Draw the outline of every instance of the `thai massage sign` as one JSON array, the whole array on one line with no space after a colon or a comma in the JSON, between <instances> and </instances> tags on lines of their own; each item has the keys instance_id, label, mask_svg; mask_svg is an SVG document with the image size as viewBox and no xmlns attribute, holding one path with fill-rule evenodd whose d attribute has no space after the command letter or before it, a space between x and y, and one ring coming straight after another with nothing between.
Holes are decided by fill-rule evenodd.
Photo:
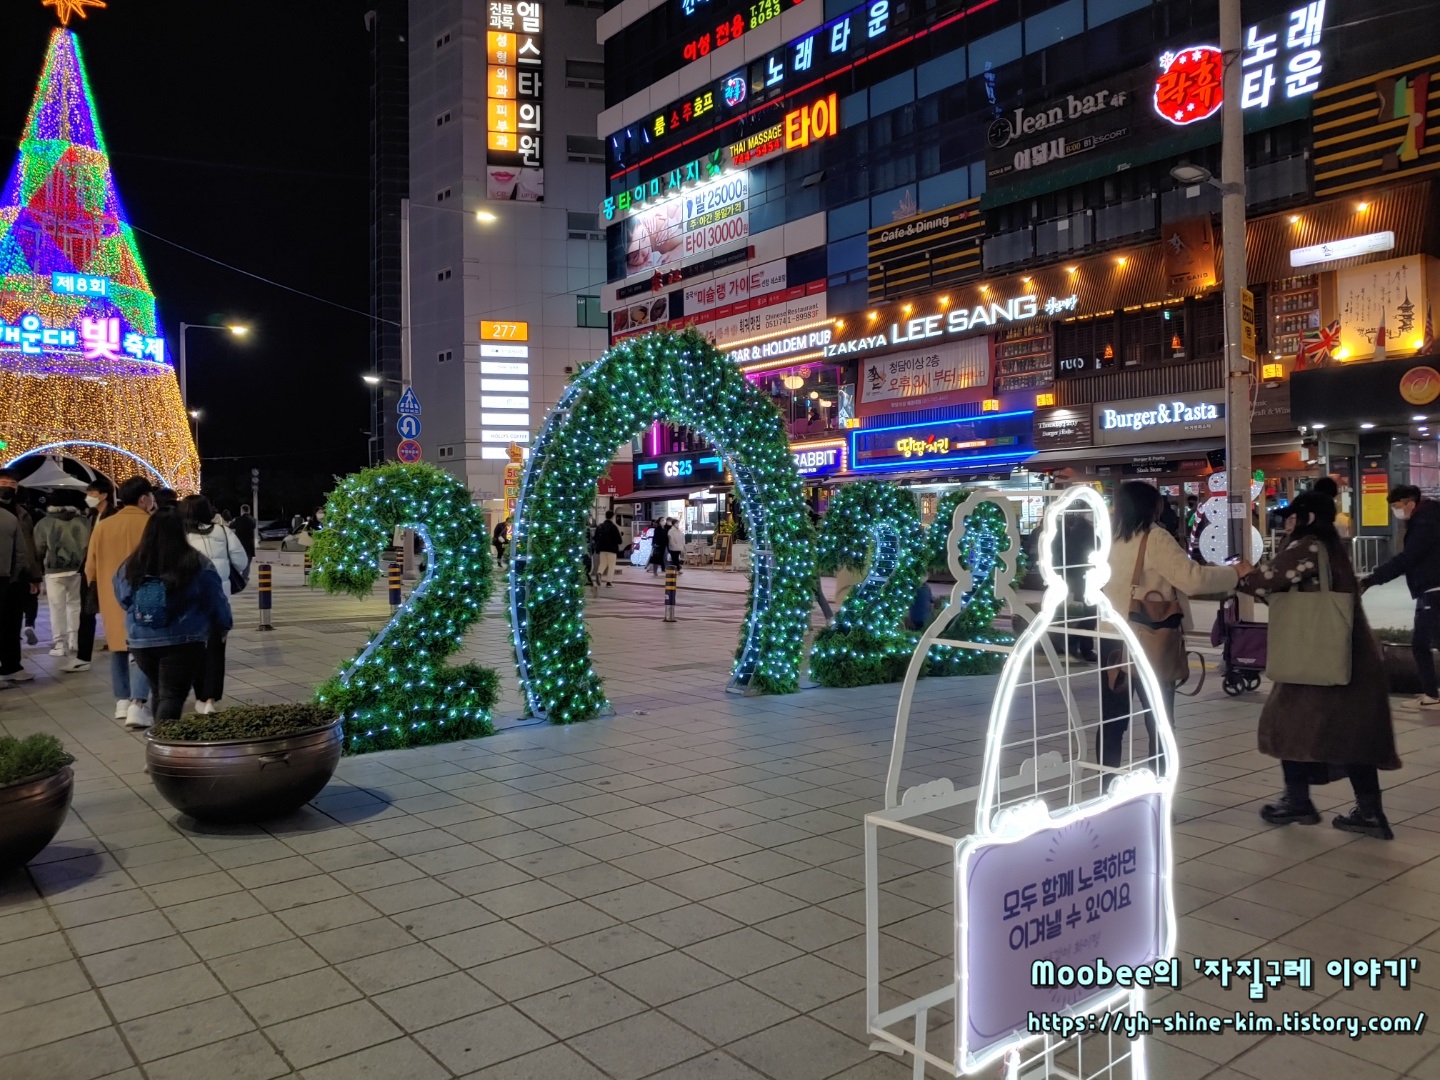
<instances>
[{"instance_id":1,"label":"thai massage sign","mask_svg":"<svg viewBox=\"0 0 1440 1080\"><path fill-rule=\"evenodd\" d=\"M1138 399L1094 405L1094 426L1097 444L1122 444L1223 434L1225 413L1222 390L1182 397Z\"/></svg>"}]
</instances>

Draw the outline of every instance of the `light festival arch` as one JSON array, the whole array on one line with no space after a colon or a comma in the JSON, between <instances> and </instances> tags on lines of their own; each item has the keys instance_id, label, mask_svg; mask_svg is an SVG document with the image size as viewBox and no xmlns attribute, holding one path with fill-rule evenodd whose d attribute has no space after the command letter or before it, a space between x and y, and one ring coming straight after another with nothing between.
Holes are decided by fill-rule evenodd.
<instances>
[{"instance_id":1,"label":"light festival arch","mask_svg":"<svg viewBox=\"0 0 1440 1080\"><path fill-rule=\"evenodd\" d=\"M520 682L531 713L562 723L586 719L608 710L602 681L594 669L584 614L585 528L597 481L619 445L639 435L657 420L676 422L697 431L717 449L733 477L751 539L753 564L750 594L733 671L733 683L762 693L795 692L813 595L815 568L811 528L783 419L773 403L717 348L691 329L682 333L661 330L625 341L582 370L549 415L531 449L516 506L509 573L511 626Z\"/></svg>"},{"instance_id":2,"label":"light festival arch","mask_svg":"<svg viewBox=\"0 0 1440 1080\"><path fill-rule=\"evenodd\" d=\"M77 439L51 443L30 448L4 462L3 467L11 467L28 457L53 453L61 453L94 468L85 458L75 450L97 450L112 455L117 460L137 466L141 473L167 487L173 487L173 477L168 477L149 461L134 452L119 446L98 441ZM114 483L125 478L111 473L105 473Z\"/></svg>"}]
</instances>

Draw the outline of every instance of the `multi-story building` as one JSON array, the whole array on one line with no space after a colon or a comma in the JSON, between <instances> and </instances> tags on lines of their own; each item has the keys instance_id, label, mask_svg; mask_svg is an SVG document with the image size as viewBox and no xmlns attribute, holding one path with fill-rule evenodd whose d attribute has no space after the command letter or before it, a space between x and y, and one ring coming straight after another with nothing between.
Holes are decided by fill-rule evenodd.
<instances>
[{"instance_id":1,"label":"multi-story building","mask_svg":"<svg viewBox=\"0 0 1440 1080\"><path fill-rule=\"evenodd\" d=\"M402 387L402 206L408 195L409 124L408 93L408 0L381 0L366 16L366 26L371 35L371 99L370 312L371 316L370 363L371 406L369 464L393 458L400 438L393 421Z\"/></svg>"},{"instance_id":2,"label":"multi-story building","mask_svg":"<svg viewBox=\"0 0 1440 1080\"><path fill-rule=\"evenodd\" d=\"M980 479L1011 486L1149 476L1178 496L1197 492L1224 457L1223 342L1217 187L1221 133L1218 5L1187 0L947 0L921 5L895 0L788 0L776 5L717 0L623 0L599 20L609 75L599 133L606 138L607 275L603 304L615 335L669 322L707 327L796 416L797 461L834 471L826 482L886 475L923 489ZM1284 488L1323 469L1358 476L1364 439L1318 447L1289 410L1294 368L1369 358L1384 309L1391 358L1420 350L1435 271L1434 100L1428 76L1440 69L1440 29L1397 0L1246 2L1242 54L1248 227L1247 276L1257 315L1254 462ZM1417 468L1435 455L1421 440Z\"/></svg>"},{"instance_id":3,"label":"multi-story building","mask_svg":"<svg viewBox=\"0 0 1440 1080\"><path fill-rule=\"evenodd\" d=\"M523 450L575 369L603 352L607 341L597 301L605 275L604 238L597 208L604 194L602 147L593 130L602 101L603 67L594 32L599 3L528 0L436 0L409 6L409 379L422 412L409 427L427 459L462 477L493 518L507 514L503 476L514 445Z\"/></svg>"}]
</instances>

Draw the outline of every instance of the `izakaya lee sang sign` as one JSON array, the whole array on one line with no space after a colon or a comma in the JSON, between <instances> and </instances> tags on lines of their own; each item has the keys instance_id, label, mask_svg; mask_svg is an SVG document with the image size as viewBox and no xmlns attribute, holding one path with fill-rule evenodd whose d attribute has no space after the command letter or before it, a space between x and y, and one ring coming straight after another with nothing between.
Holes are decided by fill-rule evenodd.
<instances>
[{"instance_id":1,"label":"izakaya lee sang sign","mask_svg":"<svg viewBox=\"0 0 1440 1080\"><path fill-rule=\"evenodd\" d=\"M1050 968L1142 967L1154 963L1154 976L1169 975L1174 965L1160 960L1165 938L1164 875L1170 866L1163 795L1152 791L1054 828L1041 828L1022 837L972 837L960 851L960 953L961 1017L957 1037L967 1069L1028 1036L1030 1016L1093 1009L1119 993L1114 985L1060 985L1060 981L1034 977Z\"/></svg>"},{"instance_id":2,"label":"izakaya lee sang sign","mask_svg":"<svg viewBox=\"0 0 1440 1080\"><path fill-rule=\"evenodd\" d=\"M948 312L911 319L903 323L891 323L888 332L870 334L830 344L825 347L825 356L830 357L877 350L912 342L988 329L1005 323L1026 321L1042 314L1049 316L1075 311L1078 305L1078 295L1062 298L1050 297L1042 301L1037 296L1025 295L1005 301L960 308Z\"/></svg>"}]
</instances>

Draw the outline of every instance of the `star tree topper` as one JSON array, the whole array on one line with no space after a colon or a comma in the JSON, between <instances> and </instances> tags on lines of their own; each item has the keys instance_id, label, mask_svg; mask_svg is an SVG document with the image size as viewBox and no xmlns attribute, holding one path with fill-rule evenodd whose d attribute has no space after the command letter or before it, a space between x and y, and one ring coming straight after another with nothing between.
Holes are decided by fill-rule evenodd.
<instances>
[{"instance_id":1,"label":"star tree topper","mask_svg":"<svg viewBox=\"0 0 1440 1080\"><path fill-rule=\"evenodd\" d=\"M102 9L107 7L107 0L42 0L42 6L55 7L57 16L62 25L67 27L71 17L77 15L81 18L89 17L86 9L92 7Z\"/></svg>"}]
</instances>

